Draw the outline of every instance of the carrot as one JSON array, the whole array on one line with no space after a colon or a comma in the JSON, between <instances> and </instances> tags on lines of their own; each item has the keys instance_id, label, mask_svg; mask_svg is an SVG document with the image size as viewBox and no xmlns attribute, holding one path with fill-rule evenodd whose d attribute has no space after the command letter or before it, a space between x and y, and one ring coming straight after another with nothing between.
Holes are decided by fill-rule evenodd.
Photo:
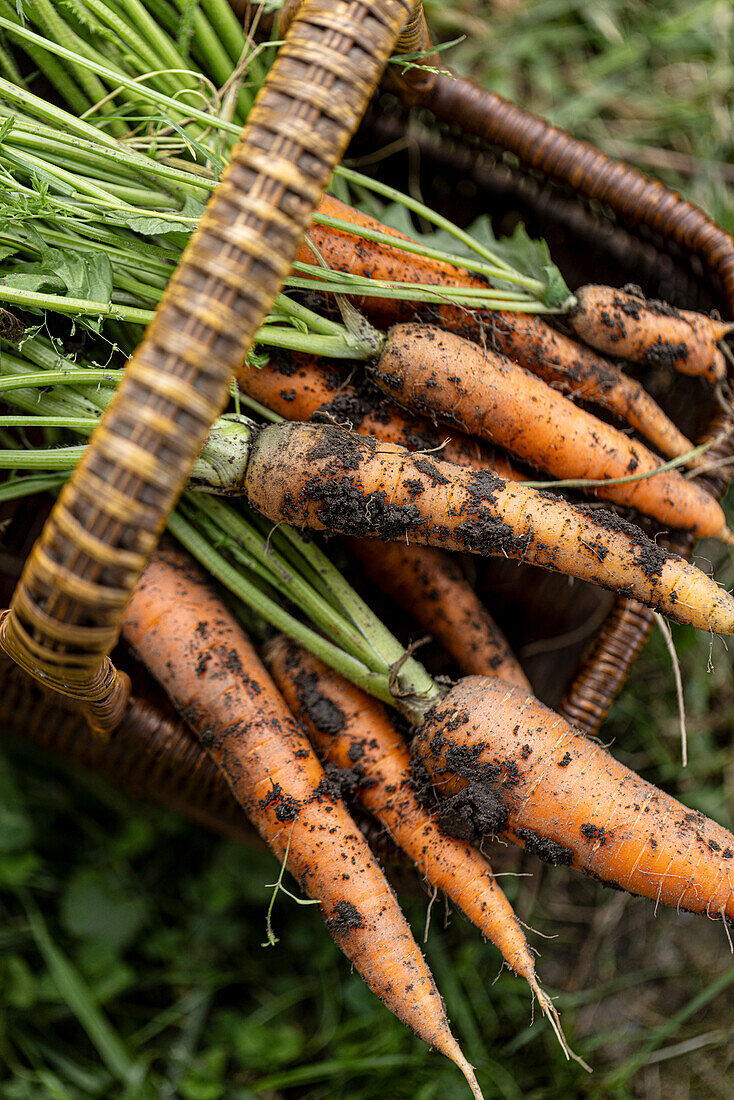
<instances>
[{"instance_id":1,"label":"carrot","mask_svg":"<svg viewBox=\"0 0 734 1100\"><path fill-rule=\"evenodd\" d=\"M396 326L391 329L379 360L372 366L372 377L382 389L404 405L422 411L429 410L474 434L499 444L517 456L561 478L605 480L650 473L661 464L649 450L578 407L508 359L432 326L410 324ZM599 496L636 509L669 526L687 529L699 536L730 538L719 502L698 485L683 478L677 470L666 470L653 476L593 490Z\"/></svg>"},{"instance_id":2,"label":"carrot","mask_svg":"<svg viewBox=\"0 0 734 1100\"><path fill-rule=\"evenodd\" d=\"M431 885L443 891L499 950L510 969L526 979L551 1023L567 1057L571 1056L552 1002L539 985L532 956L520 924L484 857L467 843L442 833L426 810L419 803L410 781L410 753L381 703L362 692L303 649L281 636L268 646L267 661L273 677L293 713L305 727L321 758L341 769L347 769L359 779L355 794L359 802L383 824Z\"/></svg>"},{"instance_id":3,"label":"carrot","mask_svg":"<svg viewBox=\"0 0 734 1100\"><path fill-rule=\"evenodd\" d=\"M623 889L683 910L734 920L734 836L699 812L691 811L619 763L603 747L583 737L553 711L512 685L473 676L460 682L430 714L414 740L413 750L441 791L454 799L452 807L464 823L471 818L477 835L506 831L529 850L552 863L567 864Z\"/></svg>"},{"instance_id":4,"label":"carrot","mask_svg":"<svg viewBox=\"0 0 734 1100\"><path fill-rule=\"evenodd\" d=\"M452 428L440 428L425 418L403 412L390 403L374 387L353 385L348 372L338 362L314 356L293 353L272 355L267 365L259 368L249 363L243 364L237 372L237 381L243 391L288 420L328 419L346 424L359 434L370 435L404 446L409 450L440 450L441 456L449 461L479 469L492 469L509 480L524 480L504 455Z\"/></svg>"},{"instance_id":5,"label":"carrot","mask_svg":"<svg viewBox=\"0 0 734 1100\"><path fill-rule=\"evenodd\" d=\"M250 504L273 521L363 538L402 539L450 549L513 558L583 579L632 596L677 620L716 632L734 633L734 599L694 566L647 539L637 527L604 510L579 508L551 494L506 481L487 471L476 471L407 451L395 445L355 435L336 426L288 423L264 427L253 444L244 487Z\"/></svg>"},{"instance_id":6,"label":"carrot","mask_svg":"<svg viewBox=\"0 0 734 1100\"><path fill-rule=\"evenodd\" d=\"M284 861L309 896L318 900L330 933L370 987L399 1018L458 1065L476 1097L481 1096L474 1075L451 1034L442 1003L430 973L396 901L368 847L340 800L334 797L319 762L236 621L199 571L183 554L168 548L158 551L145 571L126 611L123 630L125 638L156 677L224 773L235 796L278 860Z\"/></svg>"},{"instance_id":7,"label":"carrot","mask_svg":"<svg viewBox=\"0 0 734 1100\"><path fill-rule=\"evenodd\" d=\"M650 365L671 367L690 375L701 375L715 382L726 377L726 363L723 355L716 345L727 333L734 331L734 324L720 321L692 311L678 310L663 302L645 298L636 288L623 290L588 284L576 292L577 305L567 317L575 333L588 344L603 351Z\"/></svg>"},{"instance_id":8,"label":"carrot","mask_svg":"<svg viewBox=\"0 0 734 1100\"><path fill-rule=\"evenodd\" d=\"M463 674L497 676L529 691L530 685L505 637L468 583L459 565L451 555L435 548L394 542L388 543L352 539L348 541L349 549L361 560L369 577L417 621L423 629L435 636L457 663Z\"/></svg>"},{"instance_id":9,"label":"carrot","mask_svg":"<svg viewBox=\"0 0 734 1100\"><path fill-rule=\"evenodd\" d=\"M691 451L691 444L638 382L630 378L617 366L551 328L541 317L506 311L471 310L445 302L425 310L443 328L499 351L563 392L603 407L630 424L670 459ZM421 257L392 246L375 243L349 233L313 223L308 234L331 268L380 279L439 285L483 286L483 279L451 264ZM411 303L387 299L353 299L375 323L385 326L413 319L415 310ZM410 239L326 194L317 212L405 240ZM303 262L314 263L314 255L305 243L296 257Z\"/></svg>"},{"instance_id":10,"label":"carrot","mask_svg":"<svg viewBox=\"0 0 734 1100\"><path fill-rule=\"evenodd\" d=\"M448 324L441 318L442 327L502 353L540 378L555 389L573 398L597 405L629 424L667 458L675 458L689 453L694 445L676 426L639 382L626 374L619 367L553 329L540 318L530 315L486 312L475 316L466 324Z\"/></svg>"}]
</instances>

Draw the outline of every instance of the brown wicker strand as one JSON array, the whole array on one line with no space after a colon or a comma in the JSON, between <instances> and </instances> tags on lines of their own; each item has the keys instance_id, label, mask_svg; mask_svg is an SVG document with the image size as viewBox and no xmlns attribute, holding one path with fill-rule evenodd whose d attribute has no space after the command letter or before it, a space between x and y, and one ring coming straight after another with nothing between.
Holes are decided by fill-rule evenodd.
<instances>
[{"instance_id":1,"label":"brown wicker strand","mask_svg":"<svg viewBox=\"0 0 734 1100\"><path fill-rule=\"evenodd\" d=\"M634 599L620 599L615 604L588 658L574 680L566 697L558 708L559 713L587 735L596 735L612 704L628 677L632 665L642 651L652 631L653 615L651 610Z\"/></svg>"},{"instance_id":2,"label":"brown wicker strand","mask_svg":"<svg viewBox=\"0 0 734 1100\"><path fill-rule=\"evenodd\" d=\"M517 156L521 163L571 188L577 193L605 204L619 217L648 227L676 244L686 252L698 254L711 272L721 280L730 313L734 314L734 240L697 207L635 168L616 160L496 94L486 91L469 80L439 74L420 100L420 105L432 112L435 116Z\"/></svg>"},{"instance_id":3,"label":"brown wicker strand","mask_svg":"<svg viewBox=\"0 0 734 1100\"><path fill-rule=\"evenodd\" d=\"M426 21L422 0L414 4L414 8L397 41L394 52L399 55L418 53L427 49L430 45L430 38Z\"/></svg>"},{"instance_id":4,"label":"brown wicker strand","mask_svg":"<svg viewBox=\"0 0 734 1100\"><path fill-rule=\"evenodd\" d=\"M316 204L361 117L412 6L409 0L305 0L253 109L229 165L104 418L73 478L65 487L28 560L11 605L11 613L0 622L0 646L42 683L84 703L95 727L102 734L120 719L126 694L124 680L99 669L116 641L122 611L181 491L210 426L226 401L230 376L242 360L286 276ZM67 535L75 523L89 535L82 545Z\"/></svg>"}]
</instances>

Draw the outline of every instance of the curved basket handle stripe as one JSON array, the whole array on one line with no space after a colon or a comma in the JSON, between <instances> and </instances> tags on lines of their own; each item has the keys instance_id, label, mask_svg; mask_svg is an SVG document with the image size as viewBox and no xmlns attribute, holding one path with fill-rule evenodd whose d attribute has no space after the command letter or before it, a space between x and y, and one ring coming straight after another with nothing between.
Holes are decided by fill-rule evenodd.
<instances>
[{"instance_id":1,"label":"curved basket handle stripe","mask_svg":"<svg viewBox=\"0 0 734 1100\"><path fill-rule=\"evenodd\" d=\"M243 358L283 282L323 190L360 119L400 33L414 9L412 0L305 0L251 113L228 167L103 420L95 432L88 453L61 494L27 562L8 611L0 623L0 642L9 656L43 684L83 703L92 726L101 732L115 727L124 707L129 686L108 661L124 607L178 497L211 424L226 402L230 377Z\"/></svg>"}]
</instances>

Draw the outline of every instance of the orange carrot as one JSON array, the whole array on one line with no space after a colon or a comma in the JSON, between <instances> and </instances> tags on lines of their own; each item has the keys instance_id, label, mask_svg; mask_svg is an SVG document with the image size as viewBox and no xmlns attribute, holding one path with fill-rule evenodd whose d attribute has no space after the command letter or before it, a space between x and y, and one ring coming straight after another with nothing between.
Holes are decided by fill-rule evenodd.
<instances>
[{"instance_id":1,"label":"orange carrot","mask_svg":"<svg viewBox=\"0 0 734 1100\"><path fill-rule=\"evenodd\" d=\"M570 1056L554 1006L539 985L532 956L520 924L484 857L469 845L440 831L427 811L419 803L410 780L410 753L383 706L298 646L281 636L268 646L267 660L274 679L290 708L306 729L321 758L340 769L346 769L358 778L355 796L386 828L432 886L442 890L500 951L509 967L528 982L548 1016L566 1054Z\"/></svg>"},{"instance_id":2,"label":"orange carrot","mask_svg":"<svg viewBox=\"0 0 734 1100\"><path fill-rule=\"evenodd\" d=\"M699 812L691 811L619 763L604 748L580 735L572 726L531 696L500 680L472 677L462 680L432 712L416 736L413 749L440 790L453 799L452 809L465 822L471 819L476 835L505 831L529 850L552 863L571 865L610 884L687 911L734 920L734 836Z\"/></svg>"},{"instance_id":3,"label":"orange carrot","mask_svg":"<svg viewBox=\"0 0 734 1100\"><path fill-rule=\"evenodd\" d=\"M533 373L555 389L577 400L582 400L605 409L627 423L651 443L668 459L687 454L693 449L693 444L675 425L639 382L626 374L619 367L555 330L538 317L504 312L487 312L473 316L469 322L448 324L443 317L438 318L442 327L501 353Z\"/></svg>"},{"instance_id":4,"label":"orange carrot","mask_svg":"<svg viewBox=\"0 0 734 1100\"><path fill-rule=\"evenodd\" d=\"M349 364L346 368L338 361L294 353L272 355L267 365L259 368L246 362L238 371L237 380L241 390L288 420L329 419L346 425L359 434L370 435L404 446L409 450L437 450L446 460L478 469L491 469L508 479L521 481L523 477L503 454L452 428L439 427L425 418L399 410L372 387L356 386L350 378Z\"/></svg>"},{"instance_id":5,"label":"orange carrot","mask_svg":"<svg viewBox=\"0 0 734 1100\"><path fill-rule=\"evenodd\" d=\"M154 556L135 590L125 615L123 634L169 695L224 773L232 791L278 859L286 863L306 893L318 900L330 933L370 987L399 1018L458 1065L477 1097L481 1096L472 1071L451 1034L443 1006L428 969L396 901L368 847L340 800L334 797L320 764L240 627L198 569L181 553L166 547Z\"/></svg>"},{"instance_id":6,"label":"orange carrot","mask_svg":"<svg viewBox=\"0 0 734 1100\"><path fill-rule=\"evenodd\" d=\"M378 361L372 366L372 377L383 390L405 406L422 411L429 410L476 435L503 446L517 456L560 478L609 480L656 471L661 462L647 449L578 407L508 359L432 326L408 324L393 327ZM688 529L698 535L728 538L724 514L718 502L698 485L683 478L677 470L667 470L650 477L592 490L599 496L635 508L669 526Z\"/></svg>"},{"instance_id":7,"label":"orange carrot","mask_svg":"<svg viewBox=\"0 0 734 1100\"><path fill-rule=\"evenodd\" d=\"M502 555L573 576L633 596L676 620L721 633L734 633L734 599L697 568L646 538L639 528L606 511L576 507L553 495L506 481L487 471L476 471L410 452L394 445L359 436L332 425L286 423L264 427L253 444L244 489L252 506L273 521L364 538L400 539L491 556Z\"/></svg>"},{"instance_id":8,"label":"orange carrot","mask_svg":"<svg viewBox=\"0 0 734 1100\"><path fill-rule=\"evenodd\" d=\"M569 321L575 333L588 344L605 352L654 366L672 367L686 374L703 376L714 382L726 377L726 363L723 355L716 345L726 334L734 330L734 324L720 321L692 311L678 310L662 301L647 300L637 288L621 290L595 285L587 285L576 291L577 305L569 315Z\"/></svg>"},{"instance_id":9,"label":"orange carrot","mask_svg":"<svg viewBox=\"0 0 734 1100\"><path fill-rule=\"evenodd\" d=\"M623 419L644 436L668 458L688 453L692 446L639 383L613 364L553 329L540 317L507 311L473 310L447 303L420 309L442 327L500 352L565 393L596 404ZM365 240L357 235L313 223L309 235L331 268L378 279L439 285L484 286L484 280L450 264L408 253L398 248ZM378 325L386 326L413 319L416 308L410 303L388 299L354 298L355 303ZM407 240L406 236L327 195L323 198L318 213ZM313 265L314 255L305 243L296 258Z\"/></svg>"},{"instance_id":10,"label":"orange carrot","mask_svg":"<svg viewBox=\"0 0 734 1100\"><path fill-rule=\"evenodd\" d=\"M423 629L432 634L455 659L462 673L499 677L529 691L530 685L505 637L468 583L459 565L451 555L435 548L394 542L388 543L351 539L347 544L364 566L368 575L388 595L413 616Z\"/></svg>"}]
</instances>

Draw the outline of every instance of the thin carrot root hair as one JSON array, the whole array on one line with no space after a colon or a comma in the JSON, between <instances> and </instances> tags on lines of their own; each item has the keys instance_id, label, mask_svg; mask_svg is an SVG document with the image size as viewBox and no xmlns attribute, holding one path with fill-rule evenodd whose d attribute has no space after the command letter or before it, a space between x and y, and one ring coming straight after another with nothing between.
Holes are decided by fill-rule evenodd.
<instances>
[{"instance_id":1,"label":"thin carrot root hair","mask_svg":"<svg viewBox=\"0 0 734 1100\"><path fill-rule=\"evenodd\" d=\"M578 1064L589 1073L593 1072L592 1068L578 1055L569 1046L562 1028L559 1014L549 995L541 986L536 977L531 980L528 978L530 986L538 1001L540 1007L547 1019L567 1059L572 1060Z\"/></svg>"}]
</instances>

